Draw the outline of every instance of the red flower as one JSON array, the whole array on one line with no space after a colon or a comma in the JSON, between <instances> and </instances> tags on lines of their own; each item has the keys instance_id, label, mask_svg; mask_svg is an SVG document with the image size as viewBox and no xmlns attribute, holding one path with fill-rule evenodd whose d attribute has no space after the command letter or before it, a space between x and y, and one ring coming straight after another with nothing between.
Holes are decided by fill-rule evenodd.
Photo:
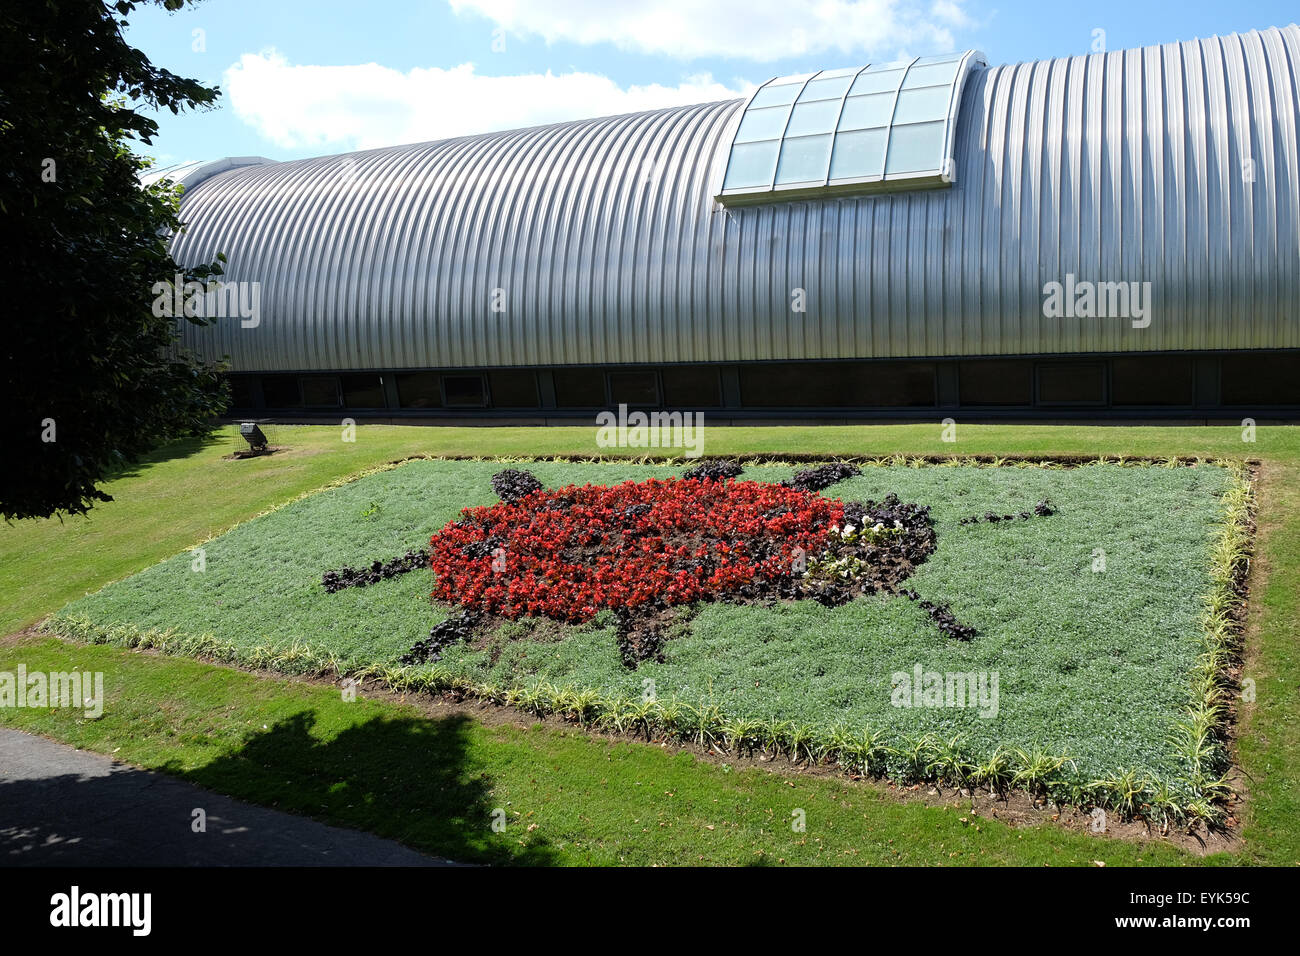
<instances>
[{"instance_id":1,"label":"red flower","mask_svg":"<svg viewBox=\"0 0 1300 956\"><path fill-rule=\"evenodd\" d=\"M792 574L794 548L810 554L823 549L830 527L843 521L843 504L810 492L753 481L673 479L625 483L610 487L590 485L538 491L514 502L464 510L462 519L451 523L431 538L431 563L436 576L435 598L507 617L538 614L576 623L590 619L601 609L638 606L656 601L673 605L718 598L761 582L770 582Z\"/></svg>"}]
</instances>

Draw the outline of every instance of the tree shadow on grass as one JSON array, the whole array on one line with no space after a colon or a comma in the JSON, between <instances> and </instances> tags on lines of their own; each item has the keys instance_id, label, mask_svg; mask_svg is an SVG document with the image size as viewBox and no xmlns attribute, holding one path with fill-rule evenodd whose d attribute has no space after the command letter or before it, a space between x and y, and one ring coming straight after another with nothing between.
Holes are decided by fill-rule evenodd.
<instances>
[{"instance_id":1,"label":"tree shadow on grass","mask_svg":"<svg viewBox=\"0 0 1300 956\"><path fill-rule=\"evenodd\" d=\"M156 446L140 456L106 473L100 483L142 476L150 467L169 461L188 458L223 444L223 437L220 429L215 429L205 435L181 438Z\"/></svg>"},{"instance_id":2,"label":"tree shadow on grass","mask_svg":"<svg viewBox=\"0 0 1300 956\"><path fill-rule=\"evenodd\" d=\"M167 771L198 785L262 805L393 839L414 849L464 863L543 865L556 863L556 854L544 841L523 832L518 823L507 823L503 833L493 832L494 813L505 801L492 795L492 779L469 759L470 718L460 714L439 719L375 718L347 728L325 741L312 733L317 717L313 711L302 711L251 737L240 750L195 770L169 766Z\"/></svg>"}]
</instances>

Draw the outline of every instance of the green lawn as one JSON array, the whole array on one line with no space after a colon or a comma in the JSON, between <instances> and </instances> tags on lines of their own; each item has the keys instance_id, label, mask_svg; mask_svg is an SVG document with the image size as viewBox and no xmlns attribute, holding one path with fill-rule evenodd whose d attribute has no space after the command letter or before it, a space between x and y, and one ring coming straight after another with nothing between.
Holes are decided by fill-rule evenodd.
<instances>
[{"instance_id":1,"label":"green lawn","mask_svg":"<svg viewBox=\"0 0 1300 956\"><path fill-rule=\"evenodd\" d=\"M31 669L58 670L74 666L107 672L105 716L88 722L67 711L8 711L4 721L262 804L394 838L418 849L466 862L601 865L1091 865L1098 859L1113 865L1176 865L1197 859L1167 846L1099 839L1050 825L1017 829L971 814L963 806L925 807L841 777L783 776L757 769L711 763L638 743L612 743L544 727L487 726L459 715L433 720L408 705L364 700L344 703L336 690L106 647L74 647L49 638L21 646L20 657ZM505 831L492 831L493 810L505 811ZM806 830L792 829L795 810L804 810ZM0 666L8 666L17 651L0 647Z\"/></svg>"},{"instance_id":2,"label":"green lawn","mask_svg":"<svg viewBox=\"0 0 1300 956\"><path fill-rule=\"evenodd\" d=\"M361 426L355 442L343 442L341 429L326 426L278 427L275 440L288 449L271 457L225 462L221 457L246 445L229 426L213 440L179 442L161 450L107 486L116 501L96 506L87 517L23 521L0 527L0 632L8 633L33 623L78 596L156 563L267 509L365 469L415 455L482 456L599 456L608 451L597 446L595 427L532 428ZM709 427L703 449L710 456L774 453L825 455L992 455L1263 456L1291 468L1300 465L1300 427L1260 427L1255 444L1245 444L1237 427L1087 427L959 425L955 444L941 441L942 427L937 425L782 427Z\"/></svg>"},{"instance_id":3,"label":"green lawn","mask_svg":"<svg viewBox=\"0 0 1300 956\"><path fill-rule=\"evenodd\" d=\"M528 620L511 627L494 647L451 646L442 663L452 674L500 688L522 687L540 680L620 698L638 698L649 679L659 698L718 707L730 717L787 722L818 735L871 728L886 746L906 752L927 735L959 739L973 761L985 762L1000 748L1071 756L1064 778L1078 787L1132 768L1171 782L1189 770L1168 742L1188 704L1209 577L1210 551L1229 477L1220 467L1123 467L1111 464L1065 469L974 467L873 467L825 492L847 500L879 500L890 492L932 507L940 545L907 583L929 599L949 603L980 635L970 642L956 642L936 630L918 605L901 597L872 597L831 609L809 600L774 607L706 605L684 635L667 643L665 663L646 662L633 672L621 664L612 622L562 630L564 638L533 639ZM502 465L490 462L416 461L304 498L204 544L201 572L187 551L62 609L59 617L90 623L73 633L155 631L211 636L238 649L234 659L256 664L258 652L304 647L318 655L336 655L351 670L396 659L449 611L430 606L431 575L423 571L330 595L320 586L321 571L386 558L423 543L464 507L495 502L489 479ZM929 672L998 674L998 709L892 706L891 678L919 666ZM664 477L680 468L539 461L527 467L548 487ZM1001 524L958 525L967 514L1022 512L1046 497L1059 509L1053 516ZM750 466L743 477L774 482L790 477L790 467ZM1092 571L1097 553L1105 552L1106 571ZM896 756L894 774L909 770Z\"/></svg>"},{"instance_id":4,"label":"green lawn","mask_svg":"<svg viewBox=\"0 0 1300 956\"><path fill-rule=\"evenodd\" d=\"M340 442L337 428L283 428L277 439L290 450L267 459L236 463L219 460L236 444L229 432L215 443L173 446L108 486L117 500L95 509L90 518L18 523L0 529L0 616L9 631L31 623L81 595L156 563L273 506L369 467L413 454L596 454L593 429L429 429L377 426L360 428L356 444ZM806 428L711 428L705 450L710 455L795 451L815 454L1252 455L1264 461L1260 492L1260 532L1245 675L1256 682L1257 701L1245 707L1239 740L1241 765L1251 778L1239 862L1300 862L1300 736L1295 707L1300 665L1296 649L1300 560L1300 429L1261 427L1256 444L1242 444L1238 428L961 426L957 444L942 443L939 425ZM36 638L0 645L0 668L95 665L121 696L100 722L83 722L65 712L0 712L0 719L140 763L195 775L210 766L213 775L199 779L222 790L392 834L397 823L367 802L372 819L357 821L360 809L322 798L334 787L355 787L342 755L366 759L365 734L343 734L326 751L341 756L318 772L279 753L275 771L239 770L258 745L261 723L277 728L289 714L322 728L337 694L184 660L145 656L115 648L77 646ZM601 859L672 862L675 845L656 816L624 816L606 791L585 784L563 788L561 766L594 764L622 801L671 772L673 784L725 809L708 817L717 830L690 831L683 845L710 847L729 819L743 830L741 807L772 815L787 812L783 805L737 796L732 787L786 786L763 773L733 773L668 758L654 748L631 744L614 747L576 735L489 729L470 723L458 734L463 754L489 786L507 787L516 803L540 814L549 793L549 818L577 820L565 836L562 827L538 836L554 846L574 839L628 850ZM957 845L936 809L893 802L872 785L810 779L799 788L824 787L825 822L862 853L857 861L943 862ZM981 842L993 861L1104 860L1116 863L1194 858L1041 828L1020 833L989 822ZM787 827L776 826L741 843L747 856L779 853ZM455 856L464 843L429 831L414 845ZM374 703L383 719L420 721L393 705ZM867 852L877 841L855 825L857 821L903 855ZM743 855L708 852L708 860L740 861ZM541 766L548 775L511 785ZM968 829L948 819L958 836Z\"/></svg>"}]
</instances>

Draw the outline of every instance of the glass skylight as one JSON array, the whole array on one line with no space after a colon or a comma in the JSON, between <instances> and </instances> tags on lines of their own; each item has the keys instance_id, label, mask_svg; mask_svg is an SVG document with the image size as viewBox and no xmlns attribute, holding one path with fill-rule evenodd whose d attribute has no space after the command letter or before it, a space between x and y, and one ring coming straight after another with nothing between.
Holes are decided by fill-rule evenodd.
<instances>
[{"instance_id":1,"label":"glass skylight","mask_svg":"<svg viewBox=\"0 0 1300 956\"><path fill-rule=\"evenodd\" d=\"M732 142L719 198L723 202L773 200L793 191L803 195L845 190L869 191L872 184L911 179L915 185L944 185L951 182L952 135L963 84L969 72L986 64L981 54L970 52L916 59L905 66L844 69L772 79L758 89L746 105Z\"/></svg>"}]
</instances>

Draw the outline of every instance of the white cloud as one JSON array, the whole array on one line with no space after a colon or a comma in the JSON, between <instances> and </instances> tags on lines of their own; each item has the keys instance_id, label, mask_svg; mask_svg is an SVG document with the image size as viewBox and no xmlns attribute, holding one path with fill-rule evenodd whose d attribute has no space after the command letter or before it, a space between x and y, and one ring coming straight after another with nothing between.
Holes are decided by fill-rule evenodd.
<instances>
[{"instance_id":1,"label":"white cloud","mask_svg":"<svg viewBox=\"0 0 1300 956\"><path fill-rule=\"evenodd\" d=\"M482 76L469 63L447 69L418 68L403 72L373 63L343 66L294 65L274 50L245 54L225 72L223 86L235 114L272 142L284 148L308 147L363 149L691 103L701 103L746 95L753 86L740 81L731 88L705 75L687 77L676 86L653 85L621 87L605 76L589 73Z\"/></svg>"},{"instance_id":2,"label":"white cloud","mask_svg":"<svg viewBox=\"0 0 1300 956\"><path fill-rule=\"evenodd\" d=\"M975 25L975 21L970 17L962 7L963 0L935 0L931 7L931 13L936 19L944 22L951 27L960 28L969 28Z\"/></svg>"},{"instance_id":3,"label":"white cloud","mask_svg":"<svg viewBox=\"0 0 1300 956\"><path fill-rule=\"evenodd\" d=\"M764 61L822 53L838 54L848 59L827 66L856 65L865 58L894 57L901 48L910 47L928 53L949 52L955 44L949 29L969 26L962 0L817 0L803 4L792 0L658 0L654 3L612 3L607 0L448 0L454 12L482 14L516 37L538 36L549 43L564 41L587 45L610 43L623 50L685 58L719 56Z\"/></svg>"}]
</instances>

